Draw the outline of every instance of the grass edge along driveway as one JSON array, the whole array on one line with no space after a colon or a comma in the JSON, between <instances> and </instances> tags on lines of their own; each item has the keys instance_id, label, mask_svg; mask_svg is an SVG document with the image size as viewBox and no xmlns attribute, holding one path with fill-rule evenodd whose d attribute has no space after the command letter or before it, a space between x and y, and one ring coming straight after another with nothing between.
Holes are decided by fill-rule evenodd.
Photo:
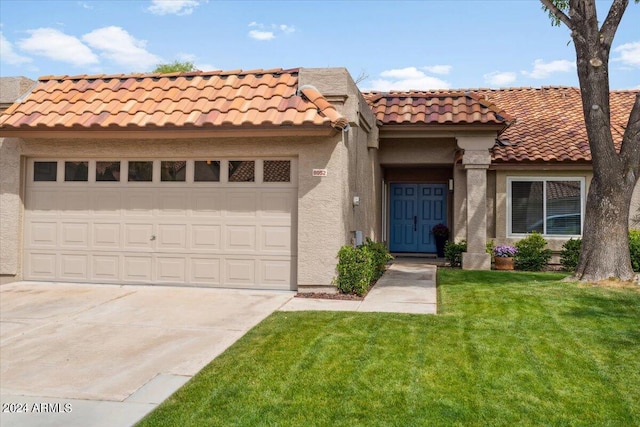
<instances>
[{"instance_id":1,"label":"grass edge along driveway","mask_svg":"<svg viewBox=\"0 0 640 427\"><path fill-rule=\"evenodd\" d=\"M442 269L438 272L440 316L375 313L303 312L276 312L241 339L141 422L142 426L176 425L293 426L445 426L458 425L473 426L532 425L621 426L640 425L640 292L632 289L604 289L562 282L563 274L507 272L476 272Z\"/></svg>"}]
</instances>

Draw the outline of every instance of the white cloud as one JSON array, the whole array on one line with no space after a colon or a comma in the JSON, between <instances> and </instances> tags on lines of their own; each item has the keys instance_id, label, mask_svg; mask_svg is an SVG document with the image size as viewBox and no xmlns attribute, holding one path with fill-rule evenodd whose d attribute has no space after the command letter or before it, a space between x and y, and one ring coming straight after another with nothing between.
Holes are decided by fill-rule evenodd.
<instances>
[{"instance_id":1,"label":"white cloud","mask_svg":"<svg viewBox=\"0 0 640 427\"><path fill-rule=\"evenodd\" d=\"M255 29L249 31L248 36L256 40L265 41L274 39L277 37L277 33L288 35L294 33L296 30L294 26L285 24L273 24L267 25L254 21L253 21L248 24L248 27Z\"/></svg>"},{"instance_id":2,"label":"white cloud","mask_svg":"<svg viewBox=\"0 0 640 427\"><path fill-rule=\"evenodd\" d=\"M614 50L614 52L619 53L619 57L615 58L614 61L619 61L626 65L634 67L640 67L640 42L630 42L617 47Z\"/></svg>"},{"instance_id":3,"label":"white cloud","mask_svg":"<svg viewBox=\"0 0 640 427\"><path fill-rule=\"evenodd\" d=\"M500 72L497 71L489 73L483 75L484 81L488 84L492 86L505 86L510 84L516 81L517 77L515 72Z\"/></svg>"},{"instance_id":4,"label":"white cloud","mask_svg":"<svg viewBox=\"0 0 640 427\"><path fill-rule=\"evenodd\" d=\"M574 70L576 66L575 61L561 60L557 60L546 63L540 59L534 60L533 69L531 72L525 71L521 73L531 78L538 79L543 79L549 77L551 74L561 72L570 72Z\"/></svg>"},{"instance_id":5,"label":"white cloud","mask_svg":"<svg viewBox=\"0 0 640 427\"><path fill-rule=\"evenodd\" d=\"M79 66L84 66L99 63L98 57L91 50L76 37L65 34L58 30L50 28L40 28L33 30L29 30L30 37L20 40L17 44L21 49L32 54L46 57L58 61L70 63Z\"/></svg>"},{"instance_id":6,"label":"white cloud","mask_svg":"<svg viewBox=\"0 0 640 427\"><path fill-rule=\"evenodd\" d=\"M450 65L434 65L432 66L426 66L421 68L433 74L448 75L453 67Z\"/></svg>"},{"instance_id":7,"label":"white cloud","mask_svg":"<svg viewBox=\"0 0 640 427\"><path fill-rule=\"evenodd\" d=\"M198 0L151 0L151 5L146 9L154 14L159 15L175 14L178 15L188 15L192 13L195 7L199 6L201 2Z\"/></svg>"},{"instance_id":8,"label":"white cloud","mask_svg":"<svg viewBox=\"0 0 640 427\"><path fill-rule=\"evenodd\" d=\"M375 79L370 82L369 86L366 90L384 91L397 90L421 90L446 89L450 87L450 83L435 77L429 76L415 67L405 67L407 68L387 70L380 73L381 79Z\"/></svg>"},{"instance_id":9,"label":"white cloud","mask_svg":"<svg viewBox=\"0 0 640 427\"><path fill-rule=\"evenodd\" d=\"M111 26L97 29L83 36L82 39L93 48L100 51L100 55L120 65L132 68L130 71L142 71L149 70L162 61L162 59L146 50L146 41L136 39L125 30L119 27Z\"/></svg>"},{"instance_id":10,"label":"white cloud","mask_svg":"<svg viewBox=\"0 0 640 427\"><path fill-rule=\"evenodd\" d=\"M295 32L295 28L292 26L281 24L279 27L282 32L286 34L290 34L294 32Z\"/></svg>"},{"instance_id":11,"label":"white cloud","mask_svg":"<svg viewBox=\"0 0 640 427\"><path fill-rule=\"evenodd\" d=\"M93 9L93 6L84 1L78 1L77 4L81 7L85 9L89 10Z\"/></svg>"},{"instance_id":12,"label":"white cloud","mask_svg":"<svg viewBox=\"0 0 640 427\"><path fill-rule=\"evenodd\" d=\"M18 65L30 62L33 60L28 57L21 55L14 50L12 43L8 41L0 31L0 61L9 64L14 65Z\"/></svg>"},{"instance_id":13,"label":"white cloud","mask_svg":"<svg viewBox=\"0 0 640 427\"><path fill-rule=\"evenodd\" d=\"M275 38L275 36L273 32L267 31L251 30L250 32L249 30L249 37L253 38L253 39L262 41L271 40Z\"/></svg>"}]
</instances>

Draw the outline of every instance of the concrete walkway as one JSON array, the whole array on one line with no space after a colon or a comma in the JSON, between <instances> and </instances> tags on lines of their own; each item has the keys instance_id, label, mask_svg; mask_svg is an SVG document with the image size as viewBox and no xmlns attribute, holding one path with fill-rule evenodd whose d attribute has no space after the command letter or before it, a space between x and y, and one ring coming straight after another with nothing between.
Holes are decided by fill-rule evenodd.
<instances>
[{"instance_id":1,"label":"concrete walkway","mask_svg":"<svg viewBox=\"0 0 640 427\"><path fill-rule=\"evenodd\" d=\"M402 259L394 262L362 301L301 298L293 298L282 307L280 311L297 311L312 310L378 312L410 313L417 314L437 314L436 266L426 264L416 259Z\"/></svg>"}]
</instances>

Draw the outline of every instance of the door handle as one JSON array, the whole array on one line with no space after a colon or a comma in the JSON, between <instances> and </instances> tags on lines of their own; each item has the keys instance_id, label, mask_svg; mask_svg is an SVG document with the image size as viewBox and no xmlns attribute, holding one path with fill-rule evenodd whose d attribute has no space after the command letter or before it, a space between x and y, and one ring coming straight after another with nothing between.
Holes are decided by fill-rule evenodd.
<instances>
[{"instance_id":1,"label":"door handle","mask_svg":"<svg viewBox=\"0 0 640 427\"><path fill-rule=\"evenodd\" d=\"M414 216L414 231L417 231L417 216Z\"/></svg>"}]
</instances>

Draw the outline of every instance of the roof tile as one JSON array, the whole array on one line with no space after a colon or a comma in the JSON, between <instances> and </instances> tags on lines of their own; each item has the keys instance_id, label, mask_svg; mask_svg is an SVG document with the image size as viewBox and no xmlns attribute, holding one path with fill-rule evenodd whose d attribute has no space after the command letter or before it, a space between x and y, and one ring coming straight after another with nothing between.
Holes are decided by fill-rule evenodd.
<instances>
[{"instance_id":1,"label":"roof tile","mask_svg":"<svg viewBox=\"0 0 640 427\"><path fill-rule=\"evenodd\" d=\"M493 147L493 159L498 162L519 161L590 161L591 157L583 117L580 92L578 88L562 87L544 87L542 88L480 89L468 91L398 92L381 93L373 92L364 94L382 128L386 125L411 124L504 124L509 126L500 134L501 143ZM632 105L638 91L611 91L611 119L614 141L619 148Z\"/></svg>"},{"instance_id":2,"label":"roof tile","mask_svg":"<svg viewBox=\"0 0 640 427\"><path fill-rule=\"evenodd\" d=\"M0 117L0 130L63 128L84 129L154 127L170 126L180 128L188 127L233 126L273 126L284 122L293 126L310 125L326 127L342 125L346 121L322 95L310 100L297 94L298 86L298 69L284 69L244 71L239 70L162 74L51 76L40 77L38 84L22 102L15 104Z\"/></svg>"}]
</instances>

